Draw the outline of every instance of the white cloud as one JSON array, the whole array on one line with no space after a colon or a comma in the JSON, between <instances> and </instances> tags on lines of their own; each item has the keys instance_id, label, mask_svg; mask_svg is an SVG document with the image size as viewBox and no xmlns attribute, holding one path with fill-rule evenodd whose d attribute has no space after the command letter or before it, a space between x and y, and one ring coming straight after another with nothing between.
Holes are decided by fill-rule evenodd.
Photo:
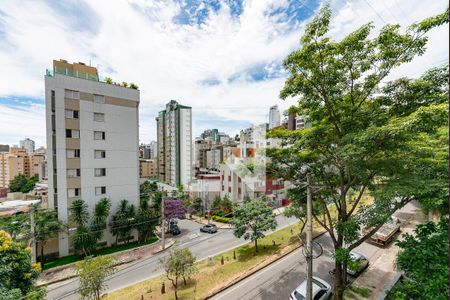
<instances>
[{"instance_id":1,"label":"white cloud","mask_svg":"<svg viewBox=\"0 0 450 300\"><path fill-rule=\"evenodd\" d=\"M211 116L210 124L212 128L218 119L230 121L230 126L219 130L236 130L236 123L267 121L269 105L278 104L282 110L290 104L278 100L278 94L283 85L284 78L277 78L254 82L249 80L249 70L256 68L266 69L269 74L277 73L276 65L291 51L296 48L304 25L285 15L272 15L267 13L281 7L287 7L289 1L264 0L244 1L242 14L238 17L232 15L224 2L218 11L209 10L209 17L201 25L177 24L173 19L180 13L181 7L179 3L171 0L87 1L78 7L85 10L74 22L73 15L43 1L24 1L4 0L0 9L0 63L3 75L0 84L0 97L11 96L43 97L44 86L43 75L46 68L50 68L52 59L64 58L70 61L83 61L98 65L102 76L110 76L117 81L136 82L141 90L140 134L142 142L147 142L156 137L155 116L171 98L193 107L195 134L206 128L195 125L196 116ZM331 30L338 39L369 20L374 20L376 28L380 28L385 22L407 24L440 12L445 8L445 3L438 1L381 1L361 0L350 1L334 0L331 7L335 8ZM430 35L429 49L424 56L396 70L394 74L416 76L439 59L448 59L448 26L433 31ZM8 120L0 118L1 142L13 142L27 136L34 138L42 145L45 141L43 131L25 133L16 128L22 127L22 112L2 105L1 110L2 115L8 114ZM38 110L31 119L34 128L45 127L44 114ZM60 5L71 7L81 2L68 1ZM217 81L218 85L206 85L201 83L213 79ZM12 135L3 134L8 126ZM309 5L300 9L312 9ZM236 78L229 83L230 76Z\"/></svg>"}]
</instances>

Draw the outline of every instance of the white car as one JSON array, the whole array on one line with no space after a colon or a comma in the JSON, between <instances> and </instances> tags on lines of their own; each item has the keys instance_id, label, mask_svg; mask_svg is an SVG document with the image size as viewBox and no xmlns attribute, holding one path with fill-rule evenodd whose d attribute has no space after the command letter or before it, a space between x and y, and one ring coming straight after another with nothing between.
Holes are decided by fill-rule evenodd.
<instances>
[{"instance_id":1,"label":"white car","mask_svg":"<svg viewBox=\"0 0 450 300\"><path fill-rule=\"evenodd\" d=\"M313 300L325 300L329 298L331 294L332 289L330 285L325 281L317 277L313 277L312 282L312 288ZM292 300L306 300L306 293L307 281L306 279L291 293L290 298Z\"/></svg>"}]
</instances>

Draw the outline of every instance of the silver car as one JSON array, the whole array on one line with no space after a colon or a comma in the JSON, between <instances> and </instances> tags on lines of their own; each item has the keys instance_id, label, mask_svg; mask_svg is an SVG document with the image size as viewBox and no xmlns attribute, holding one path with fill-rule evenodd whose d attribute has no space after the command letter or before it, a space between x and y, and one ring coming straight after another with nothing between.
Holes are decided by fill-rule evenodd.
<instances>
[{"instance_id":1,"label":"silver car","mask_svg":"<svg viewBox=\"0 0 450 300\"><path fill-rule=\"evenodd\" d=\"M350 251L349 255L352 262L347 264L347 274L348 274L354 277L358 276L358 275L368 267L369 263L368 259L363 255L355 251ZM335 274L335 268L329 272L333 277Z\"/></svg>"},{"instance_id":2,"label":"silver car","mask_svg":"<svg viewBox=\"0 0 450 300\"><path fill-rule=\"evenodd\" d=\"M330 285L324 280L317 277L313 277L312 282L312 290L313 300L325 300L329 298L332 290ZM306 293L307 281L306 279L291 293L290 298L292 300L306 300Z\"/></svg>"}]
</instances>

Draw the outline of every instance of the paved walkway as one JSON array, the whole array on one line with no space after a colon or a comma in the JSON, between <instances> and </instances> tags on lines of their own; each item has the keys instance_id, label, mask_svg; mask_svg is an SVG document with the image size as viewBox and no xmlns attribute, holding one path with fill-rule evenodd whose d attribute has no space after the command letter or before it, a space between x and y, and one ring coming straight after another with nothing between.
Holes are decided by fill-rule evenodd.
<instances>
[{"instance_id":1,"label":"paved walkway","mask_svg":"<svg viewBox=\"0 0 450 300\"><path fill-rule=\"evenodd\" d=\"M362 288L368 288L372 291L367 298L354 293L351 295L353 299L384 299L386 290L390 288L392 283L395 279L398 272L396 268L395 263L399 247L393 242L387 247L383 249L380 248L374 255L367 270L360 275L352 284L353 287ZM394 218L398 218L401 222L401 234L406 233L412 233L417 224L424 223L424 217L419 205L417 202L411 202L394 214Z\"/></svg>"}]
</instances>

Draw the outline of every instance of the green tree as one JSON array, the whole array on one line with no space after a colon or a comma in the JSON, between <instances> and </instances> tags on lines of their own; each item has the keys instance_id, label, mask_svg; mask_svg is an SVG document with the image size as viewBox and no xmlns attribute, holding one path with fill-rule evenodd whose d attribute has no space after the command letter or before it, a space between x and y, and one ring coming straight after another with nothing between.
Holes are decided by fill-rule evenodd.
<instances>
[{"instance_id":1,"label":"green tree","mask_svg":"<svg viewBox=\"0 0 450 300\"><path fill-rule=\"evenodd\" d=\"M431 222L425 224L421 224L416 227L414 235L406 233L401 241L395 242L400 248L397 258L397 265L400 270L404 272L404 279L389 292L389 299L448 299L449 295L448 276L449 276L448 259L449 258L448 216L442 217L438 224Z\"/></svg>"},{"instance_id":2,"label":"green tree","mask_svg":"<svg viewBox=\"0 0 450 300\"><path fill-rule=\"evenodd\" d=\"M115 270L115 262L113 258L109 256L99 256L92 258L86 258L82 261L76 262L76 270L79 277L80 286L78 292L82 299L91 299L100 300L102 292L107 286L104 282L105 282L106 277L113 273Z\"/></svg>"},{"instance_id":3,"label":"green tree","mask_svg":"<svg viewBox=\"0 0 450 300\"><path fill-rule=\"evenodd\" d=\"M40 272L40 264L32 264L30 255L31 249L29 248L24 248L21 243L15 242L7 232L0 230L0 294L2 299L19 299L23 297L26 299L45 299L45 289L38 289L33 286L33 282L38 276Z\"/></svg>"},{"instance_id":4,"label":"green tree","mask_svg":"<svg viewBox=\"0 0 450 300\"><path fill-rule=\"evenodd\" d=\"M136 215L135 222L135 227L138 232L138 240L141 242L146 242L152 235L155 227L158 222L160 215L159 211L157 211L149 205L149 200L142 200L141 198L139 208Z\"/></svg>"},{"instance_id":5,"label":"green tree","mask_svg":"<svg viewBox=\"0 0 450 300\"><path fill-rule=\"evenodd\" d=\"M170 252L169 256L165 258L160 260L161 264L165 270L166 276L171 282L174 289L175 295L175 299L178 299L178 294L179 280L182 278L186 286L186 279L193 275L196 271L194 264L196 258L192 255L191 251L187 248L184 249L176 249Z\"/></svg>"},{"instance_id":6,"label":"green tree","mask_svg":"<svg viewBox=\"0 0 450 300\"><path fill-rule=\"evenodd\" d=\"M233 215L232 223L234 227L234 235L239 238L243 236L245 240L249 239L254 242L255 248L255 254L258 253L258 246L257 241L265 236L264 232L270 230L275 230L277 225L276 219L271 208L267 207L266 203L261 200L254 200L247 202L240 205L235 208Z\"/></svg>"},{"instance_id":7,"label":"green tree","mask_svg":"<svg viewBox=\"0 0 450 300\"><path fill-rule=\"evenodd\" d=\"M313 217L330 234L334 248L335 266L334 299L342 299L346 280L346 265L350 258L349 251L356 247L378 230L396 209L415 197L413 191L422 188L408 183L409 171L421 169L415 162L423 161L428 154L421 151L415 142L417 137L431 133L447 122L448 105L425 102L415 108L411 106L401 114L379 99L379 85L388 75L392 69L411 60L425 51L427 40L426 34L431 28L448 22L448 12L412 25L402 33L399 25L386 25L376 34L372 34L373 24L369 23L360 27L339 41L333 41L329 35L331 11L326 5L306 27L304 35L300 38L300 48L289 55L284 62L284 67L290 74L280 94L280 98L298 97L298 104L290 109L291 112L306 115L312 127L301 130L274 129L268 136L281 139L281 147L265 151L270 160L267 169L270 176L290 181L293 185L288 193L293 203L291 213L304 218L306 198L305 179L308 172L315 187ZM368 207L361 204L368 190L375 196L375 202ZM332 217L329 205L333 205L338 217ZM369 229L365 235L360 234L360 227Z\"/></svg>"},{"instance_id":8,"label":"green tree","mask_svg":"<svg viewBox=\"0 0 450 300\"><path fill-rule=\"evenodd\" d=\"M109 198L102 198L96 203L91 220L90 230L91 230L93 236L97 242L102 239L104 231L107 227L107 219L110 212L111 202Z\"/></svg>"},{"instance_id":9,"label":"green tree","mask_svg":"<svg viewBox=\"0 0 450 300\"><path fill-rule=\"evenodd\" d=\"M38 176L34 176L30 178L29 178L26 183L21 189L20 191L23 193L27 193L33 190L36 184L39 180L38 181Z\"/></svg>"},{"instance_id":10,"label":"green tree","mask_svg":"<svg viewBox=\"0 0 450 300\"><path fill-rule=\"evenodd\" d=\"M96 238L93 236L88 224L89 218L88 206L84 200L80 199L75 199L70 208L71 217L71 221L77 225L77 227L73 237L74 247L76 251L80 251L86 256L90 254L92 250L94 250L96 246Z\"/></svg>"},{"instance_id":11,"label":"green tree","mask_svg":"<svg viewBox=\"0 0 450 300\"><path fill-rule=\"evenodd\" d=\"M105 82L109 84L113 84L113 82L112 78L108 77L105 77Z\"/></svg>"},{"instance_id":12,"label":"green tree","mask_svg":"<svg viewBox=\"0 0 450 300\"><path fill-rule=\"evenodd\" d=\"M48 240L54 238L61 232L66 229L66 225L58 219L57 211L41 208L39 208L34 212L35 216L35 236L37 244L40 250L40 261L42 265L45 263L44 248Z\"/></svg>"},{"instance_id":13,"label":"green tree","mask_svg":"<svg viewBox=\"0 0 450 300\"><path fill-rule=\"evenodd\" d=\"M132 228L133 229L135 222L136 213L134 205L129 203L126 199L120 200L119 206L115 214L113 215L110 230L113 235L116 236L116 246L119 240L125 240L128 244L131 233Z\"/></svg>"},{"instance_id":14,"label":"green tree","mask_svg":"<svg viewBox=\"0 0 450 300\"><path fill-rule=\"evenodd\" d=\"M10 234L13 240L21 240L25 239L29 236L30 232L30 220L28 214L18 214L13 216L3 217L0 218L0 229L5 231Z\"/></svg>"},{"instance_id":15,"label":"green tree","mask_svg":"<svg viewBox=\"0 0 450 300\"><path fill-rule=\"evenodd\" d=\"M193 203L192 207L195 212L198 213L203 213L204 209L203 202L201 198L197 197L193 202Z\"/></svg>"},{"instance_id":16,"label":"green tree","mask_svg":"<svg viewBox=\"0 0 450 300\"><path fill-rule=\"evenodd\" d=\"M28 180L26 176L22 174L18 174L11 180L10 181L9 188L11 192L20 192L25 185L27 184Z\"/></svg>"}]
</instances>

